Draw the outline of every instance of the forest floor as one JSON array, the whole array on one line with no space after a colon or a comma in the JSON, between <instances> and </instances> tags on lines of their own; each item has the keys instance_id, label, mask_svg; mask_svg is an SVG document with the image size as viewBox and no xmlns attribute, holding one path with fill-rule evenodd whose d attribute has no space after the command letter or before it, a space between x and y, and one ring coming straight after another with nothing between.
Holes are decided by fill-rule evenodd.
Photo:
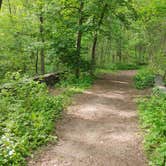
<instances>
[{"instance_id":1,"label":"forest floor","mask_svg":"<svg viewBox=\"0 0 166 166\"><path fill-rule=\"evenodd\" d=\"M122 71L115 74L105 74L98 78L92 88L86 91L82 94L79 94L75 96L72 104L65 113L63 119L58 124L56 128L56 133L60 139L56 145L50 145L44 148L32 159L28 163L29 166L145 166L147 165L143 150L142 139L141 133L139 128L137 111L136 110L136 98L149 92L136 90L133 86L133 76L135 75L135 71Z\"/></svg>"}]
</instances>

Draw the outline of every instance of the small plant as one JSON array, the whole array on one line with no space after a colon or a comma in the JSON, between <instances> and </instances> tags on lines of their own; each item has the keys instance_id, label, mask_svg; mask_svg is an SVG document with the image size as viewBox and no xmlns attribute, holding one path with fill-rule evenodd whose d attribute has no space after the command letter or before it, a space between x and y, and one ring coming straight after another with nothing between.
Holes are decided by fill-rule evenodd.
<instances>
[{"instance_id":1,"label":"small plant","mask_svg":"<svg viewBox=\"0 0 166 166\"><path fill-rule=\"evenodd\" d=\"M151 97L141 100L139 104L139 112L141 125L145 130L145 137L144 146L150 161L149 164L151 166L165 166L166 164L166 94L164 94L160 92L157 90L155 90L155 91Z\"/></svg>"},{"instance_id":2,"label":"small plant","mask_svg":"<svg viewBox=\"0 0 166 166\"><path fill-rule=\"evenodd\" d=\"M148 87L153 87L154 83L155 75L152 71L146 68L144 69L139 70L135 77L134 78L135 87L138 89L144 89Z\"/></svg>"}]
</instances>

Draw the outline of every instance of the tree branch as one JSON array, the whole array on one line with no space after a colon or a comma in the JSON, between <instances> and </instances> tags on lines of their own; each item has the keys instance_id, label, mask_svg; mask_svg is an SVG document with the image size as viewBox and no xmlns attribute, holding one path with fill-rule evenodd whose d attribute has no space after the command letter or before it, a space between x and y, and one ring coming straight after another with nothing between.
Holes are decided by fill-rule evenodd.
<instances>
[{"instance_id":1,"label":"tree branch","mask_svg":"<svg viewBox=\"0 0 166 166\"><path fill-rule=\"evenodd\" d=\"M0 9L1 11L2 3L3 0L0 0Z\"/></svg>"}]
</instances>

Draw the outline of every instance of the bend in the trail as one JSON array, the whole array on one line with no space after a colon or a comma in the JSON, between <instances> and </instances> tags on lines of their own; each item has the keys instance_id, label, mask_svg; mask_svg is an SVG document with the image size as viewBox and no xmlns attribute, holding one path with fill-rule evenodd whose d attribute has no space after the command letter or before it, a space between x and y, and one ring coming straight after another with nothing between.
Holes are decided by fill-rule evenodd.
<instances>
[{"instance_id":1,"label":"bend in the trail","mask_svg":"<svg viewBox=\"0 0 166 166\"><path fill-rule=\"evenodd\" d=\"M44 149L44 150L37 158L30 161L28 166L147 166L142 147L142 139L139 133L138 122L138 118L135 101L136 97L143 94L143 91L138 91L134 89L132 80L135 73L135 71L123 71L116 74L106 74L96 81L93 87L82 94L76 95L74 98L74 102L68 109L62 121L58 125L57 129L56 129L59 140L58 145L51 145Z\"/></svg>"}]
</instances>

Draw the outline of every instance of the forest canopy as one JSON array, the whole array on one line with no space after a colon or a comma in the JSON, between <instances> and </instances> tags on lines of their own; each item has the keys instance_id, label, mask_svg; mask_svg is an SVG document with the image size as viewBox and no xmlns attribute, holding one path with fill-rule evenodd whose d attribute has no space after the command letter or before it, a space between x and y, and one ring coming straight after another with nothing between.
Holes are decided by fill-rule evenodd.
<instances>
[{"instance_id":1,"label":"forest canopy","mask_svg":"<svg viewBox=\"0 0 166 166\"><path fill-rule=\"evenodd\" d=\"M70 102L70 97L75 93L81 92L92 84L98 74L103 72L110 72L120 70L130 70L141 69L134 78L135 88L140 89L150 88L154 86L155 80L157 76L161 77L164 82L164 87L166 83L166 0L0 0L0 166L12 165L21 166L26 165L27 157L31 155L35 149L44 144L56 139L52 137L50 133L54 130L56 121L61 117L61 112ZM140 102L140 117L143 127L146 131L145 148L149 156L150 165L155 166L164 166L166 161L166 129L165 125L166 105L166 95L155 90L151 97L149 97ZM128 87L123 92L118 90L117 97L122 96L116 103L120 102L125 103L126 98L125 93L129 92L129 88L134 88L129 86L131 80L126 82L117 80L111 82L112 76L107 80L110 87L120 83L119 87L124 88ZM48 79L45 77L52 76L55 80L51 80L51 85L53 85L53 91L58 89L62 90L62 94L53 96L51 90L43 82L49 83L42 78ZM120 77L130 78L133 71L128 75ZM93 95L99 97L100 94ZM104 96L109 98L109 94ZM131 97L129 93L127 98ZM119 115L124 114L120 112Z\"/></svg>"},{"instance_id":2,"label":"forest canopy","mask_svg":"<svg viewBox=\"0 0 166 166\"><path fill-rule=\"evenodd\" d=\"M162 58L165 58L165 54L166 32L165 33L166 4L165 0L154 0L150 1L142 0L103 0L105 1L95 0L90 1L84 0L39 0L35 1L27 0L11 0L3 1L1 0L0 25L0 77L3 78L6 72L10 72L19 71L24 74L32 76L37 74L41 74L66 70L75 73L78 78L81 72L88 72L93 74L96 67L113 67L116 63L127 64L135 64L140 65L152 62L159 72L165 72L165 64L158 66Z\"/></svg>"}]
</instances>

